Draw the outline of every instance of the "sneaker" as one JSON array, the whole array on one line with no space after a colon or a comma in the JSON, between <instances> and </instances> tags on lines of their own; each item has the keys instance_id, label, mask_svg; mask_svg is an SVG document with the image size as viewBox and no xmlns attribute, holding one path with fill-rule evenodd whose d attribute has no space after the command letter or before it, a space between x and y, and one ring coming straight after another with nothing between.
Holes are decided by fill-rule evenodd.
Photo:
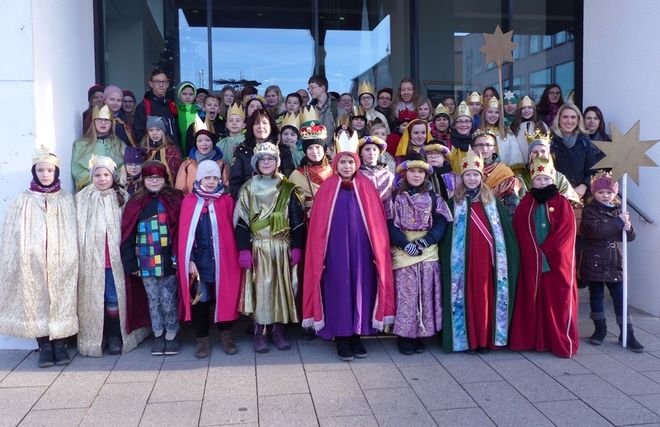
<instances>
[{"instance_id":1,"label":"sneaker","mask_svg":"<svg viewBox=\"0 0 660 427\"><path fill-rule=\"evenodd\" d=\"M400 337L398 337L397 342L397 346L400 353L406 355L411 355L415 353L414 341L410 338Z\"/></svg>"},{"instance_id":2,"label":"sneaker","mask_svg":"<svg viewBox=\"0 0 660 427\"><path fill-rule=\"evenodd\" d=\"M110 355L117 355L122 353L122 342L121 337L115 336L110 336L112 337L108 337L107 346L107 350Z\"/></svg>"},{"instance_id":3,"label":"sneaker","mask_svg":"<svg viewBox=\"0 0 660 427\"><path fill-rule=\"evenodd\" d=\"M209 357L210 351L210 342L209 335L205 337L197 337L196 340L195 356L200 359Z\"/></svg>"},{"instance_id":4,"label":"sneaker","mask_svg":"<svg viewBox=\"0 0 660 427\"><path fill-rule=\"evenodd\" d=\"M425 346L421 338L417 338L413 339L413 345L415 353L424 353L425 351Z\"/></svg>"},{"instance_id":5,"label":"sneaker","mask_svg":"<svg viewBox=\"0 0 660 427\"><path fill-rule=\"evenodd\" d=\"M349 361L353 360L353 352L351 348L351 343L349 337L336 337L337 354L340 359L345 361Z\"/></svg>"},{"instance_id":6,"label":"sneaker","mask_svg":"<svg viewBox=\"0 0 660 427\"><path fill-rule=\"evenodd\" d=\"M175 338L171 340L169 340L165 339L165 345L164 354L167 355L174 355L178 354L179 350L179 344L176 338Z\"/></svg>"},{"instance_id":7,"label":"sneaker","mask_svg":"<svg viewBox=\"0 0 660 427\"><path fill-rule=\"evenodd\" d=\"M151 352L153 356L161 356L165 354L165 340L163 335L154 338L154 342L152 346Z\"/></svg>"},{"instance_id":8,"label":"sneaker","mask_svg":"<svg viewBox=\"0 0 660 427\"><path fill-rule=\"evenodd\" d=\"M237 354L238 349L233 339L232 332L229 330L225 331L220 331L220 343L223 348L224 352L229 355Z\"/></svg>"},{"instance_id":9,"label":"sneaker","mask_svg":"<svg viewBox=\"0 0 660 427\"><path fill-rule=\"evenodd\" d=\"M360 335L353 335L350 342L353 355L358 358L363 358L367 357L367 351L363 343Z\"/></svg>"}]
</instances>

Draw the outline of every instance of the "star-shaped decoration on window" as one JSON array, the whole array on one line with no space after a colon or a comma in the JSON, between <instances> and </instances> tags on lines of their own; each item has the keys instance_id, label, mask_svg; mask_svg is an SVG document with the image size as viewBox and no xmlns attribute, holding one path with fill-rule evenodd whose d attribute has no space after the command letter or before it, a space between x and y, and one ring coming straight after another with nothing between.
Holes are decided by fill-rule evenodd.
<instances>
[{"instance_id":1,"label":"star-shaped decoration on window","mask_svg":"<svg viewBox=\"0 0 660 427\"><path fill-rule=\"evenodd\" d=\"M645 153L656 144L659 140L640 140L640 121L638 120L624 135L611 123L610 127L612 138L612 142L600 141L593 141L594 145L604 153L605 157L595 164L591 169L608 168L612 168L612 180L618 180L627 172L634 182L639 185L639 166L654 167L659 166Z\"/></svg>"},{"instance_id":2,"label":"star-shaped decoration on window","mask_svg":"<svg viewBox=\"0 0 660 427\"><path fill-rule=\"evenodd\" d=\"M479 50L486 55L485 63L495 62L498 68L501 68L504 62L513 62L513 57L512 52L518 45L512 41L513 30L503 34L499 24L493 34L483 33L485 43Z\"/></svg>"}]
</instances>

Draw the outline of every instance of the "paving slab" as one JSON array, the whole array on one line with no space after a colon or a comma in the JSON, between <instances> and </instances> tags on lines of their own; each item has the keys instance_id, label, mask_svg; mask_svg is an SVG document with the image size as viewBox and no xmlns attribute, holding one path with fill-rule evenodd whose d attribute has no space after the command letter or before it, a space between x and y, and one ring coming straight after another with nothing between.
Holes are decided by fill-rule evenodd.
<instances>
[{"instance_id":1,"label":"paving slab","mask_svg":"<svg viewBox=\"0 0 660 427\"><path fill-rule=\"evenodd\" d=\"M589 426L593 427L600 426L609 426L613 425L583 402L578 400L573 400L569 401L541 402L534 405L557 426L563 426L570 427L578 425L581 426Z\"/></svg>"},{"instance_id":2,"label":"paving slab","mask_svg":"<svg viewBox=\"0 0 660 427\"><path fill-rule=\"evenodd\" d=\"M153 388L153 383L106 383L101 390L82 420L81 425L86 426L94 426L111 424L117 426L137 426L145 410L149 396Z\"/></svg>"},{"instance_id":3,"label":"paving slab","mask_svg":"<svg viewBox=\"0 0 660 427\"><path fill-rule=\"evenodd\" d=\"M101 371L83 372L77 371L64 371L60 375L52 384L40 399L35 406L36 410L51 409L82 408L88 408L94 400L109 374L109 372Z\"/></svg>"},{"instance_id":4,"label":"paving slab","mask_svg":"<svg viewBox=\"0 0 660 427\"><path fill-rule=\"evenodd\" d=\"M378 389L366 390L365 394L373 412L380 426L401 426L405 425L422 426L436 426L435 422L415 393L409 388L397 388L395 389Z\"/></svg>"},{"instance_id":5,"label":"paving slab","mask_svg":"<svg viewBox=\"0 0 660 427\"><path fill-rule=\"evenodd\" d=\"M106 381L108 383L121 383L126 382L130 383L141 382L155 382L158 377L159 372L163 365L165 357L155 357L151 355L150 348L139 348L125 354L118 360Z\"/></svg>"},{"instance_id":6,"label":"paving slab","mask_svg":"<svg viewBox=\"0 0 660 427\"><path fill-rule=\"evenodd\" d=\"M481 408L461 408L459 409L452 409L436 411L432 411L431 414L436 422L439 426L454 427L483 427L496 425L492 421Z\"/></svg>"},{"instance_id":7,"label":"paving slab","mask_svg":"<svg viewBox=\"0 0 660 427\"><path fill-rule=\"evenodd\" d=\"M320 418L319 421L321 427L343 427L348 426L371 427L378 427L378 423L373 415L364 415L360 416L354 416L332 417Z\"/></svg>"},{"instance_id":8,"label":"paving slab","mask_svg":"<svg viewBox=\"0 0 660 427\"><path fill-rule=\"evenodd\" d=\"M38 368L38 352L31 352L28 356L19 363L17 367L0 382L0 388L9 387L38 387L43 386L47 387L51 385L60 374L64 367L62 366L55 366L47 368Z\"/></svg>"},{"instance_id":9,"label":"paving slab","mask_svg":"<svg viewBox=\"0 0 660 427\"><path fill-rule=\"evenodd\" d=\"M31 352L23 350L0 350L0 382L28 356Z\"/></svg>"},{"instance_id":10,"label":"paving slab","mask_svg":"<svg viewBox=\"0 0 660 427\"><path fill-rule=\"evenodd\" d=\"M433 356L433 352L428 349L434 345L429 343L426 339L426 344L427 350L423 353L416 353L412 355L404 355L399 352L396 343L396 339L392 338L387 339L381 339L383 346L392 360L399 368L413 366L438 365L438 360Z\"/></svg>"},{"instance_id":11,"label":"paving slab","mask_svg":"<svg viewBox=\"0 0 660 427\"><path fill-rule=\"evenodd\" d=\"M362 390L385 388L391 388L404 387L409 386L397 367L392 361L386 362L374 362L363 360L351 362L350 366Z\"/></svg>"},{"instance_id":12,"label":"paving slab","mask_svg":"<svg viewBox=\"0 0 660 427\"><path fill-rule=\"evenodd\" d=\"M336 348L336 344L332 341L325 341L318 338L310 341L299 341L297 343L304 366L306 372L346 370L350 370L349 364L337 357Z\"/></svg>"},{"instance_id":13,"label":"paving slab","mask_svg":"<svg viewBox=\"0 0 660 427\"><path fill-rule=\"evenodd\" d=\"M549 375L554 377L564 375L576 375L589 374L592 372L573 359L564 358L560 358L550 353L523 352L524 357Z\"/></svg>"},{"instance_id":14,"label":"paving slab","mask_svg":"<svg viewBox=\"0 0 660 427\"><path fill-rule=\"evenodd\" d=\"M32 410L24 417L19 426L32 427L51 427L74 426L78 426L80 423L87 409L85 408L75 408L73 409L62 409L40 410Z\"/></svg>"},{"instance_id":15,"label":"paving slab","mask_svg":"<svg viewBox=\"0 0 660 427\"><path fill-rule=\"evenodd\" d=\"M500 375L530 402L556 401L576 399L576 397L549 375L526 359L519 360L496 360L489 363Z\"/></svg>"},{"instance_id":16,"label":"paving slab","mask_svg":"<svg viewBox=\"0 0 660 427\"><path fill-rule=\"evenodd\" d=\"M402 368L401 370L405 378L415 393L425 406L427 410L432 411L456 408L468 408L477 406L473 400L467 393L451 376L443 367L438 365L433 367L412 367Z\"/></svg>"},{"instance_id":17,"label":"paving slab","mask_svg":"<svg viewBox=\"0 0 660 427\"><path fill-rule=\"evenodd\" d=\"M455 378L458 383L463 384L490 381L497 381L502 380L501 376L486 363L483 359L476 355L470 355L463 353L452 353L441 359L441 363L448 372Z\"/></svg>"},{"instance_id":18,"label":"paving slab","mask_svg":"<svg viewBox=\"0 0 660 427\"><path fill-rule=\"evenodd\" d=\"M187 401L183 402L176 402L154 403L147 404L144 414L139 425L146 427L155 426L153 427L172 426L197 426L200 418L201 405L202 401Z\"/></svg>"},{"instance_id":19,"label":"paving slab","mask_svg":"<svg viewBox=\"0 0 660 427\"><path fill-rule=\"evenodd\" d=\"M648 394L646 395L633 396L634 399L652 411L656 414L660 415L660 394Z\"/></svg>"},{"instance_id":20,"label":"paving slab","mask_svg":"<svg viewBox=\"0 0 660 427\"><path fill-rule=\"evenodd\" d=\"M0 415L0 426L15 426L25 417L46 389L45 387L19 387L15 388L0 388Z\"/></svg>"},{"instance_id":21,"label":"paving slab","mask_svg":"<svg viewBox=\"0 0 660 427\"><path fill-rule=\"evenodd\" d=\"M504 381L490 381L492 382L474 383L465 384L464 387L470 395L479 405L493 422L498 425L517 426L551 426L552 424L547 418L508 383Z\"/></svg>"},{"instance_id":22,"label":"paving slab","mask_svg":"<svg viewBox=\"0 0 660 427\"><path fill-rule=\"evenodd\" d=\"M288 395L268 396L259 397L259 421L262 426L273 426L292 427L297 426L304 427L319 426L310 394L292 394Z\"/></svg>"},{"instance_id":23,"label":"paving slab","mask_svg":"<svg viewBox=\"0 0 660 427\"><path fill-rule=\"evenodd\" d=\"M257 387L259 396L267 396L289 394L309 393L309 390L303 366L299 358L286 357L274 357L259 359L257 361Z\"/></svg>"},{"instance_id":24,"label":"paving slab","mask_svg":"<svg viewBox=\"0 0 660 427\"><path fill-rule=\"evenodd\" d=\"M351 370L339 370L333 371L307 372L307 377L312 396L313 401L319 418L354 415L368 415L372 413L354 375Z\"/></svg>"},{"instance_id":25,"label":"paving slab","mask_svg":"<svg viewBox=\"0 0 660 427\"><path fill-rule=\"evenodd\" d=\"M608 354L595 354L593 355L580 355L576 356L576 360L592 372L627 394L634 395L641 394L660 393L660 385L622 363L616 360Z\"/></svg>"},{"instance_id":26,"label":"paving slab","mask_svg":"<svg viewBox=\"0 0 660 427\"><path fill-rule=\"evenodd\" d=\"M149 399L149 403L166 402L183 401L188 400L193 401L202 400L204 393L208 370L208 366L203 362L196 361L177 364L164 365L157 379L152 393Z\"/></svg>"},{"instance_id":27,"label":"paving slab","mask_svg":"<svg viewBox=\"0 0 660 427\"><path fill-rule=\"evenodd\" d=\"M209 368L204 395L200 425L208 425L254 423L258 423L258 411L256 377L254 365L244 365L233 372L231 367L225 366Z\"/></svg>"},{"instance_id":28,"label":"paving slab","mask_svg":"<svg viewBox=\"0 0 660 427\"><path fill-rule=\"evenodd\" d=\"M616 425L631 424L654 423L660 423L660 418L655 414L630 397L625 394L603 379L594 374L589 375L567 376L557 377L557 380L578 397L610 422Z\"/></svg>"}]
</instances>

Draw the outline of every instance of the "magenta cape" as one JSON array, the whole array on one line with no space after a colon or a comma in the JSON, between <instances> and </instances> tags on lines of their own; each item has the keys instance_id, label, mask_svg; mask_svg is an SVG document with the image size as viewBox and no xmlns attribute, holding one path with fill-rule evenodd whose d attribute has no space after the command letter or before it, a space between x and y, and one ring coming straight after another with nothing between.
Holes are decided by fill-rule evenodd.
<instances>
[{"instance_id":1,"label":"magenta cape","mask_svg":"<svg viewBox=\"0 0 660 427\"><path fill-rule=\"evenodd\" d=\"M212 201L208 208L211 218L215 264L215 286L216 304L214 310L214 322L221 322L235 320L239 315L237 309L239 296L241 272L238 262L238 254L232 221L234 202L230 195L223 195ZM191 299L189 289L189 265L195 234L195 226L198 222L203 208L204 200L195 194L190 194L184 198L181 208L179 223L179 238L177 248L177 258L179 262L177 273L180 285L180 310L183 320L191 321Z\"/></svg>"},{"instance_id":2,"label":"magenta cape","mask_svg":"<svg viewBox=\"0 0 660 427\"><path fill-rule=\"evenodd\" d=\"M321 330L325 324L321 288L321 280L325 264L325 257L336 198L341 186L341 178L335 174L322 183L315 197L308 232L305 259L303 290L303 326ZM395 308L393 276L389 239L384 209L378 193L372 182L358 172L353 181L354 187L364 223L375 259L374 261L378 278L378 286L375 307L373 308L372 325L375 329L383 330L384 326L394 322Z\"/></svg>"}]
</instances>

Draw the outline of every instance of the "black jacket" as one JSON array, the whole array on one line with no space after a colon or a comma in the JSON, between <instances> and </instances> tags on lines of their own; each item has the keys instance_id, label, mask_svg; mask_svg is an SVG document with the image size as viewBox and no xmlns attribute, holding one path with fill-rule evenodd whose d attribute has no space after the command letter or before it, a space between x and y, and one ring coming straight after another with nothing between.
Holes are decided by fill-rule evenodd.
<instances>
[{"instance_id":1,"label":"black jacket","mask_svg":"<svg viewBox=\"0 0 660 427\"><path fill-rule=\"evenodd\" d=\"M156 116L161 117L165 120L166 130L166 134L172 139L175 144L181 148L179 130L177 120L177 109L175 103L167 97L163 98L156 98L151 90L145 93L143 101L138 104L135 111L133 129L138 145L149 129L146 129L147 116Z\"/></svg>"},{"instance_id":2,"label":"black jacket","mask_svg":"<svg viewBox=\"0 0 660 427\"><path fill-rule=\"evenodd\" d=\"M583 237L583 246L580 258L579 267L580 278L585 281L611 282L618 283L622 282L622 255L621 250L622 232L624 225L622 220L618 217L621 213L620 206L608 207L594 200L583 208L580 230ZM627 233L627 241L635 240L635 232L632 227Z\"/></svg>"},{"instance_id":3,"label":"black jacket","mask_svg":"<svg viewBox=\"0 0 660 427\"><path fill-rule=\"evenodd\" d=\"M586 135L578 135L574 146L570 149L566 147L561 137L554 135L551 144L551 152L554 158L555 169L563 174L574 188L581 184L585 184L588 188L590 185L590 178L592 174L591 168L596 162L596 158L595 154L599 152L593 145Z\"/></svg>"},{"instance_id":4,"label":"black jacket","mask_svg":"<svg viewBox=\"0 0 660 427\"><path fill-rule=\"evenodd\" d=\"M251 163L254 149L254 145L245 141L238 146L234 153L234 161L231 168L229 181L230 183L230 191L233 198L237 199L241 186L251 178L254 172ZM279 144L280 155L281 163L279 169L281 173L287 177L295 170L292 156L289 147L283 144Z\"/></svg>"}]
</instances>

